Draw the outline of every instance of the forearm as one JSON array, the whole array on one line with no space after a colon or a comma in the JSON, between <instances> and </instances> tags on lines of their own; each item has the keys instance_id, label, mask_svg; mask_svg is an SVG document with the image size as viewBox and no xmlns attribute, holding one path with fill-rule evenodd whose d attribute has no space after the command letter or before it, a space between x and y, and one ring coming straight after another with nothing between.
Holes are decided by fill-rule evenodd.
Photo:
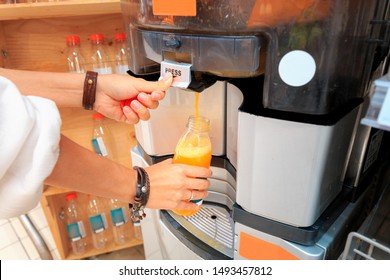
<instances>
[{"instance_id":1,"label":"forearm","mask_svg":"<svg viewBox=\"0 0 390 280\"><path fill-rule=\"evenodd\" d=\"M12 81L23 95L31 95L51 99L56 103L58 107L81 107L85 74L67 73L41 72L0 68L0 75Z\"/></svg>"},{"instance_id":2,"label":"forearm","mask_svg":"<svg viewBox=\"0 0 390 280\"><path fill-rule=\"evenodd\" d=\"M109 197L131 202L135 196L136 176L136 172L111 161L88 150L75 143L66 137L62 135L60 143L60 155L57 163L52 173L44 182L50 185L58 186L85 193L90 193L104 197Z\"/></svg>"}]
</instances>

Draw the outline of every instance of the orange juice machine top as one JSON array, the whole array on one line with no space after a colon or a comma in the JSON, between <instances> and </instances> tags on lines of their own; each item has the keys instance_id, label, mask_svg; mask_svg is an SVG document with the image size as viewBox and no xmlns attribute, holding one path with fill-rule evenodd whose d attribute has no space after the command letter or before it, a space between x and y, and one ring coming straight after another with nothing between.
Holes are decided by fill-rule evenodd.
<instances>
[{"instance_id":1,"label":"orange juice machine top","mask_svg":"<svg viewBox=\"0 0 390 280\"><path fill-rule=\"evenodd\" d=\"M364 87L368 74L366 65L371 63L370 51L375 47L364 42L371 32L367 22L373 19L378 1L300 0L182 0L171 1L157 0L150 1L129 0L121 2L126 26L130 35L131 49L130 70L136 74L148 74L160 71L161 63L165 61L172 61L191 65L192 79L207 82L208 74L221 78L234 77L253 77L263 74L265 79L258 105L265 108L316 115L326 114L347 103L352 99L364 96Z\"/></svg>"},{"instance_id":2,"label":"orange juice machine top","mask_svg":"<svg viewBox=\"0 0 390 280\"><path fill-rule=\"evenodd\" d=\"M326 258L326 246L322 245L308 253L290 244L298 244L312 248L326 230L319 225L323 215L329 215L331 204L339 198L342 192L344 177L349 164L356 126L372 73L378 62L378 49L388 26L384 22L389 12L389 2L385 0L122 0L121 4L129 45L129 68L133 75L157 77L171 71L174 77L173 85L158 109L153 111L149 123L136 125L137 139L145 154L156 157L172 155L178 138L171 136L184 125L174 123L181 118L184 122L193 112L187 98L189 91L202 92L200 108L211 121L210 135L213 148L213 157L223 158L226 163L222 165L230 175L226 188L219 185L221 177L211 183L211 194L216 189L230 198L226 202L235 235L232 247L228 254L230 258L268 258L253 253L251 249L257 241L275 244L283 243L285 255L301 258ZM162 147L162 136L170 145ZM153 125L164 117L164 124ZM215 242L206 242L213 247Z\"/></svg>"}]
</instances>

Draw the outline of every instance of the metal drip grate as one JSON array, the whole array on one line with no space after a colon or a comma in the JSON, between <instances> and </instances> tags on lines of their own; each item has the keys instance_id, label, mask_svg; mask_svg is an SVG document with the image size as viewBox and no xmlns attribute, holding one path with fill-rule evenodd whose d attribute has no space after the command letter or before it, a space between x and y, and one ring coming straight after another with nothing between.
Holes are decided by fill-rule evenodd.
<instances>
[{"instance_id":1,"label":"metal drip grate","mask_svg":"<svg viewBox=\"0 0 390 280\"><path fill-rule=\"evenodd\" d=\"M198 213L192 216L184 217L186 216L179 216L172 212L169 213L177 222L199 239L220 252L232 258L233 257L234 229L234 223L228 211L222 207L212 205L204 204Z\"/></svg>"},{"instance_id":2,"label":"metal drip grate","mask_svg":"<svg viewBox=\"0 0 390 280\"><path fill-rule=\"evenodd\" d=\"M191 223L210 237L230 248L234 247L233 246L233 236L232 225L230 221L230 217L226 215L226 210L224 214L218 209L214 208L204 207L194 216L185 217L185 219Z\"/></svg>"}]
</instances>

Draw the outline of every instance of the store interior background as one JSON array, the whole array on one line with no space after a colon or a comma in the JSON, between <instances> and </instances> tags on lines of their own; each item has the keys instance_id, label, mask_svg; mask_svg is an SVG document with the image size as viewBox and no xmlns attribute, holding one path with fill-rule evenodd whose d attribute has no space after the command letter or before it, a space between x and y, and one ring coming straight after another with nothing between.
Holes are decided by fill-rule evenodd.
<instances>
[{"instance_id":1,"label":"store interior background","mask_svg":"<svg viewBox=\"0 0 390 280\"><path fill-rule=\"evenodd\" d=\"M122 18L120 12L119 0L90 1L88 9L80 8L83 1L72 0L73 6L70 13L62 14L64 8L68 9L68 5L62 4L47 4L46 9L42 3L38 5L38 9L22 10L23 6L28 4L20 4L14 9L7 7L0 8L0 50L6 50L9 56L4 58L0 55L0 65L11 68L20 69L54 71L65 71L66 66L64 60L65 36L76 33L82 37L82 47L88 47L88 38L90 34L95 32L102 33L108 38L108 43L112 43L112 38L116 32L122 31ZM33 243L18 218L6 220L0 220L0 260L37 260L41 258ZM90 144L90 132L91 119L89 115L79 110L62 110L60 114L64 115L63 132L66 136L86 147ZM30 211L28 215L47 245L53 259L61 259L41 204L39 204L36 208ZM128 249L113 252L89 258L114 259L144 259L143 245L139 245ZM116 131L121 131L116 135L126 151L130 151L130 146L135 145L134 131L117 127ZM120 163L131 166L129 153L125 152L117 159ZM41 53L45 53L45 57L43 59Z\"/></svg>"}]
</instances>

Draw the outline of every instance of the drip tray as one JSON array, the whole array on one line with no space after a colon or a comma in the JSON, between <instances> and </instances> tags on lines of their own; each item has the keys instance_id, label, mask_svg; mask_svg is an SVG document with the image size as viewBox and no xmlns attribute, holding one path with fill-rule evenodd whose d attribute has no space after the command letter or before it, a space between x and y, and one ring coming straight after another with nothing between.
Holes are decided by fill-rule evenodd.
<instances>
[{"instance_id":1,"label":"drip tray","mask_svg":"<svg viewBox=\"0 0 390 280\"><path fill-rule=\"evenodd\" d=\"M166 218L164 222L170 224L171 232L190 248L202 257L206 259L232 259L234 255L234 224L229 212L223 207L211 204L205 202L200 210L197 214L188 217L178 215L170 211L161 211L162 215ZM203 243L208 246L200 246L200 243Z\"/></svg>"}]
</instances>

